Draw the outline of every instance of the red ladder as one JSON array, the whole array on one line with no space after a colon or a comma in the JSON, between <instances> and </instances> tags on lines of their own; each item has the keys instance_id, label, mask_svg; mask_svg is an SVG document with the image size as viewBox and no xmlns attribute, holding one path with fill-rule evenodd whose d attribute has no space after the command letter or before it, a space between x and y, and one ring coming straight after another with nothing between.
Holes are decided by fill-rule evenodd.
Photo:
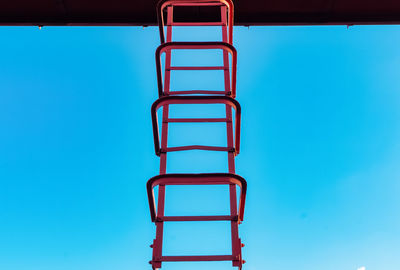
<instances>
[{"instance_id":1,"label":"red ladder","mask_svg":"<svg viewBox=\"0 0 400 270\"><path fill-rule=\"evenodd\" d=\"M150 263L153 269L161 268L162 262L185 261L232 261L232 265L241 269L244 262L241 253L242 244L238 232L238 226L243 219L247 184L243 178L235 174L235 156L239 154L240 144L240 131L241 109L239 103L234 99L236 95L236 76L237 56L236 49L232 46L233 28L233 4L231 0L161 0L157 6L157 13L161 43L156 52L156 62L159 98L151 107L155 152L160 158L160 174L150 179L147 183L147 190L152 221L156 224L156 237L151 246L153 250L153 255ZM179 256L163 256L162 251L164 222L179 221L219 221L217 220L231 221L231 232L232 254L226 255ZM167 185L229 185L230 203L230 214L217 216L164 216L165 200L165 189ZM188 150L227 151L228 173L172 174L166 172L167 156L169 152ZM195 145L172 147L168 147L168 126L170 122L195 123L226 122L227 146L215 146ZM170 90L171 70L223 70L224 78L224 90L196 90L174 91ZM223 50L223 66L171 66L171 55L173 50ZM172 42L172 30L174 26L222 26L222 40L210 42ZM221 104L225 106L225 118L169 118L169 106L180 104ZM174 22L173 15L174 7L201 7L203 6L220 8L220 20L216 22ZM157 113L162 108L161 139ZM165 54L164 69L164 79L162 67L161 54ZM240 187L240 197L238 205L236 186ZM155 200L154 189L158 185L158 198ZM164 30L166 25L167 31L165 38ZM163 24L165 16L167 23Z\"/></svg>"}]
</instances>

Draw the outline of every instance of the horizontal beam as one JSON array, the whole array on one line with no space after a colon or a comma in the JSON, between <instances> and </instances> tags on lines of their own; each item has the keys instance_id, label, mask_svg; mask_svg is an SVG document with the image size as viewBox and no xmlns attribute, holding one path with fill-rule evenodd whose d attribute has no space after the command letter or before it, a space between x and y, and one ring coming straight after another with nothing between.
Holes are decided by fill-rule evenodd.
<instances>
[{"instance_id":1,"label":"horizontal beam","mask_svg":"<svg viewBox=\"0 0 400 270\"><path fill-rule=\"evenodd\" d=\"M229 68L222 66L173 66L169 68L166 68L166 70L201 70L228 70Z\"/></svg>"},{"instance_id":2,"label":"horizontal beam","mask_svg":"<svg viewBox=\"0 0 400 270\"><path fill-rule=\"evenodd\" d=\"M222 122L227 122L229 121L225 118L170 118L165 121L162 122L165 123L198 123L203 122L203 123Z\"/></svg>"},{"instance_id":3,"label":"horizontal beam","mask_svg":"<svg viewBox=\"0 0 400 270\"><path fill-rule=\"evenodd\" d=\"M168 147L165 149L161 148L160 152L171 152L182 151L195 150L214 151L222 151L231 152L229 151L235 152L235 150L234 148L224 147L214 146L194 145L190 145L186 146Z\"/></svg>"},{"instance_id":4,"label":"horizontal beam","mask_svg":"<svg viewBox=\"0 0 400 270\"><path fill-rule=\"evenodd\" d=\"M180 262L187 261L230 261L234 260L234 257L231 255L203 255L201 256L163 256L161 257L161 261L168 262L177 262L182 261Z\"/></svg>"},{"instance_id":5,"label":"horizontal beam","mask_svg":"<svg viewBox=\"0 0 400 270\"><path fill-rule=\"evenodd\" d=\"M216 215L214 216L169 216L159 217L158 216L157 221L171 221L175 222L182 221L227 221L238 220L238 217L236 216L224 215Z\"/></svg>"},{"instance_id":6,"label":"horizontal beam","mask_svg":"<svg viewBox=\"0 0 400 270\"><path fill-rule=\"evenodd\" d=\"M198 94L215 95L227 94L229 95L231 93L226 93L225 91L219 90L187 90L183 91L170 91L169 90L168 95L181 95L194 94Z\"/></svg>"},{"instance_id":7,"label":"horizontal beam","mask_svg":"<svg viewBox=\"0 0 400 270\"><path fill-rule=\"evenodd\" d=\"M296 0L271 0L267 1L255 0L236 0L234 4L235 25L345 25L368 24L400 24L400 1L362 0L304 0L300 1ZM157 1L129 0L114 1L110 0L59 0L55 1L43 0L20 0L16 1L0 1L0 25L10 25L79 26L101 26L105 25L114 26L153 26L157 25L156 5ZM208 7L176 7L174 14L178 22L184 22L196 20L211 21L219 20L219 13Z\"/></svg>"}]
</instances>

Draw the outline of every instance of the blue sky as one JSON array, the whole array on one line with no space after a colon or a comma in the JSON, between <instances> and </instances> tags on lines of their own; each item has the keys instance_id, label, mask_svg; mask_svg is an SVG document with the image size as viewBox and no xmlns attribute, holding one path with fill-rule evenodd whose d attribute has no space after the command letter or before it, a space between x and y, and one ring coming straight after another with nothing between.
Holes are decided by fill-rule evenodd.
<instances>
[{"instance_id":1,"label":"blue sky","mask_svg":"<svg viewBox=\"0 0 400 270\"><path fill-rule=\"evenodd\" d=\"M354 270L364 265L367 270L400 269L400 180L400 90L400 49L400 27L396 26L320 26L313 27L236 27L234 34L234 44L238 51L238 100L242 106L242 148L237 160L237 173L246 178L249 186L244 224L240 225L240 235L244 244L245 269L302 270ZM154 52L159 43L157 29L153 27L44 27L41 31L34 27L1 27L0 89L0 270L67 270L150 269L151 250L148 246L154 237L155 227L150 221L145 188L146 180L158 173L158 158L154 155L149 107L157 97ZM229 226L223 222L167 224L166 229L165 254L217 254L229 252ZM227 210L227 190L221 187L205 188L173 188L167 190L167 214L202 213L222 213ZM188 152L172 157L169 169L177 171L191 170L191 161L208 162L214 171L223 166L221 156L208 156L200 152ZM191 269L231 269L230 264L190 264ZM177 126L173 143L192 140L182 126ZM163 269L187 269L187 264L164 264ZM177 86L184 87L191 80L180 77ZM216 127L202 130L208 134L219 134ZM182 40L194 38L183 32L176 36ZM217 144L223 135L217 135L210 139ZM218 83L216 78L207 83ZM201 77L193 75L202 84Z\"/></svg>"}]
</instances>

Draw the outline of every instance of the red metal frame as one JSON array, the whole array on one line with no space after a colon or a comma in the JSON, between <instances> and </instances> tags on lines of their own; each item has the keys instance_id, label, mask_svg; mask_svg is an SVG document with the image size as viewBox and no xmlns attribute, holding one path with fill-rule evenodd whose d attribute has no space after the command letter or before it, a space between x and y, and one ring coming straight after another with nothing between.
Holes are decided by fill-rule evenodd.
<instances>
[{"instance_id":1,"label":"red metal frame","mask_svg":"<svg viewBox=\"0 0 400 270\"><path fill-rule=\"evenodd\" d=\"M247 188L247 183L244 178L235 174L225 173L205 173L201 174L169 174L159 175L152 178L147 182L147 190L152 222L169 221L203 221L226 220L233 220L241 222L243 220L246 194ZM158 217L156 213L156 203L153 190L155 186L164 185L164 186L171 185L229 185L232 184L236 185L241 188L241 192L238 211L235 215L215 216L168 216Z\"/></svg>"},{"instance_id":2,"label":"red metal frame","mask_svg":"<svg viewBox=\"0 0 400 270\"><path fill-rule=\"evenodd\" d=\"M239 104L234 98L236 94L236 69L237 53L232 44L233 20L233 5L231 0L161 0L158 4L157 14L159 19L160 35L162 45L156 50L156 59L159 99L153 103L151 111L152 117L155 152L160 158L160 175L151 178L147 184L147 188L151 217L156 226L156 236L152 244L153 254L151 264L154 270L162 267L162 262L183 261L232 261L232 265L241 269L243 263L241 249L242 245L238 232L238 226L243 219L247 184L243 178L235 174L235 156L239 154L240 140L240 129L241 109ZM223 220L230 222L232 255L177 256L163 256L162 251L164 222L207 221ZM227 185L229 188L230 214L218 216L164 216L166 185ZM228 173L179 174L167 174L167 153L174 151L194 150L227 151ZM169 123L201 123L220 122L226 124L227 142L226 147L196 145L168 147L168 129ZM224 91L197 90L170 91L171 70L223 70L224 78ZM194 50L215 49L221 49L223 53L223 66L196 67L192 66L171 66L171 51L178 49L190 49ZM222 32L222 40L211 42L172 42L172 26L186 26L187 25L220 25ZM194 23L190 22L182 23L173 22L173 6L219 6L221 11L221 22ZM225 118L169 118L169 106L179 104L218 104L225 105ZM157 111L162 108L161 137L159 127ZM164 33L164 9L166 9L167 23L166 39ZM165 52L164 71L164 79L162 75L161 56ZM238 206L236 186L241 187L241 192ZM158 200L155 199L153 189L158 185ZM234 125L232 108L235 110ZM229 56L233 59L230 65Z\"/></svg>"},{"instance_id":3,"label":"red metal frame","mask_svg":"<svg viewBox=\"0 0 400 270\"><path fill-rule=\"evenodd\" d=\"M240 148L240 132L241 110L240 104L235 99L224 96L175 96L171 97L163 97L154 102L151 109L155 150L156 155L160 157L160 154L174 151L195 150L226 151L232 152L236 155L239 154ZM158 122L157 110L161 107L168 106L175 104L225 104L231 110L232 107L236 111L235 122L235 138L234 147L224 147L206 146L196 145L177 147L166 147L164 148L160 147L159 125ZM163 120L163 125L172 122L185 122L189 123L198 122L223 122L230 123L231 121L226 118L182 118L174 119L168 118Z\"/></svg>"},{"instance_id":4,"label":"red metal frame","mask_svg":"<svg viewBox=\"0 0 400 270\"><path fill-rule=\"evenodd\" d=\"M229 37L227 41L225 41L232 45L233 37L234 11L234 6L232 0L160 0L157 5L157 15L159 27L160 38L161 44L165 43L164 25L164 15L163 13L165 8L170 7L172 11L174 6L218 6L225 7L229 15L227 19L221 18L221 22L192 22L180 23L174 22L172 16L167 22L167 26L218 26L227 25L229 33L228 35ZM226 18L226 12L225 15Z\"/></svg>"},{"instance_id":5,"label":"red metal frame","mask_svg":"<svg viewBox=\"0 0 400 270\"><path fill-rule=\"evenodd\" d=\"M231 44L223 42L169 42L161 45L157 48L155 56L156 60L156 64L158 87L159 97L171 95L192 94L222 94L236 98L236 84L237 62L237 51ZM226 53L230 54L232 58L231 67L230 74L231 72L231 88L226 89L222 91L200 90L176 91L171 91L167 88L164 92L162 71L161 56L164 53L170 52L173 50L189 50L200 50L221 49ZM167 71L176 70L226 70L226 66L170 66Z\"/></svg>"}]
</instances>

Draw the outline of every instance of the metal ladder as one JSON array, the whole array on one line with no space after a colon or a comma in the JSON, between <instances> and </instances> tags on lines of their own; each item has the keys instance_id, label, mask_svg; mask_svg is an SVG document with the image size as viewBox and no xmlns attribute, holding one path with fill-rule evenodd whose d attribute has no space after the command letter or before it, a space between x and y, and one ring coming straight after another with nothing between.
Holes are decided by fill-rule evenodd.
<instances>
[{"instance_id":1,"label":"metal ladder","mask_svg":"<svg viewBox=\"0 0 400 270\"><path fill-rule=\"evenodd\" d=\"M235 100L236 92L236 76L237 52L232 45L233 29L233 4L231 0L161 0L157 6L157 12L161 44L156 51L156 61L159 99L154 102L151 109L155 150L156 155L160 157L160 174L147 181L147 189L151 218L156 226L156 236L151 246L153 250L153 255L150 263L153 269L161 268L163 262L216 261L232 261L232 266L241 269L244 262L241 251L243 246L238 233L238 225L243 221L247 183L243 178L235 174L235 156L239 154L241 109L239 103ZM207 221L221 221L219 220L230 221L231 227L231 234L232 254L226 255L178 256L162 256L164 222ZM164 216L165 200L165 191L167 185L224 185L229 186L230 207L230 215L208 216ZM179 174L166 172L167 164L167 154L171 152L189 150L222 151L227 153L228 172L222 173L189 173ZM214 123L216 122L226 123L227 145L223 146L190 145L186 146L168 147L168 123ZM175 70L223 70L224 82L224 90L196 90L174 91L170 89L171 72ZM223 66L171 66L171 59L173 50L222 50ZM174 26L221 26L222 32L222 40L209 42L172 42L172 31ZM169 106L181 104L219 104L225 106L225 118L169 118ZM174 22L174 7L211 7L220 9L220 20L211 22ZM158 119L158 110L162 110L162 120L160 126ZM236 186L240 187L240 198L238 204ZM157 201L153 192L158 186L158 196ZM164 65L162 65L162 57L165 53ZM164 30L165 26L167 29L165 38Z\"/></svg>"}]
</instances>

